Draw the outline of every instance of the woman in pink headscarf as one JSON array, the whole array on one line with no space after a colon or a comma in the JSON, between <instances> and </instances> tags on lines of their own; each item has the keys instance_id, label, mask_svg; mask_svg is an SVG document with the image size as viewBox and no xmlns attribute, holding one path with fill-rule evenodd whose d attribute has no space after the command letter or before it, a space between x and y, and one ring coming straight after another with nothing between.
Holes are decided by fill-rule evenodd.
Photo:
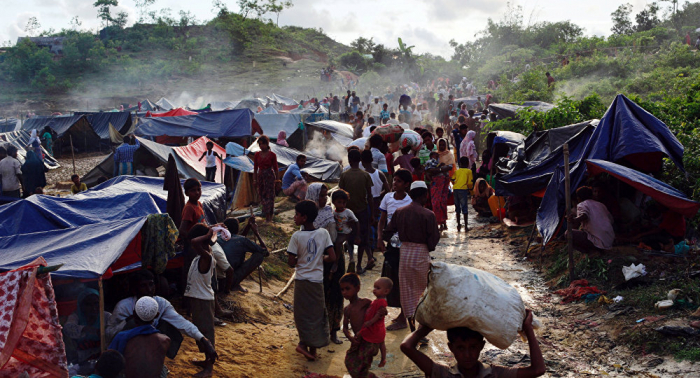
<instances>
[{"instance_id":1,"label":"woman in pink headscarf","mask_svg":"<svg viewBox=\"0 0 700 378\"><path fill-rule=\"evenodd\" d=\"M276 144L279 145L286 147L289 147L288 143L286 140L286 132L282 130L282 131L279 132L277 137Z\"/></svg>"},{"instance_id":2,"label":"woman in pink headscarf","mask_svg":"<svg viewBox=\"0 0 700 378\"><path fill-rule=\"evenodd\" d=\"M460 156L465 156L469 158L469 166L472 171L475 172L475 165L478 155L474 140L476 136L476 132L472 130L467 132L466 137L460 145Z\"/></svg>"}]
</instances>

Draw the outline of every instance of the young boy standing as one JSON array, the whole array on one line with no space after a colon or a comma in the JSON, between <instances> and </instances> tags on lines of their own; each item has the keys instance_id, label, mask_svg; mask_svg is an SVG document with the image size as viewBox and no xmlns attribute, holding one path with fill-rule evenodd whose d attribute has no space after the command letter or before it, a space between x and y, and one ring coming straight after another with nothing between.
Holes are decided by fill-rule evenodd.
<instances>
[{"instance_id":1,"label":"young boy standing","mask_svg":"<svg viewBox=\"0 0 700 378\"><path fill-rule=\"evenodd\" d=\"M335 251L342 251L344 243L349 241L359 245L360 243L359 235L355 232L355 239L352 241L349 239L358 226L358 220L352 211L346 207L349 199L348 193L341 189L338 189L331 194L331 200L335 208L334 213L334 217L336 224L337 235L334 247ZM350 272L355 272L355 261L354 250L350 251L348 270Z\"/></svg>"},{"instance_id":2,"label":"young boy standing","mask_svg":"<svg viewBox=\"0 0 700 378\"><path fill-rule=\"evenodd\" d=\"M294 289L294 319L300 340L296 348L297 352L303 355L310 361L315 361L317 357L316 349L327 346L330 342L329 337L329 326L325 303L325 296L323 284L323 262L330 263L335 261L336 257L331 239L327 230L323 228L315 229L314 222L318 213L318 209L314 201L304 200L295 205L295 212L294 221L297 226L304 226L303 230L295 232L291 239L287 250L288 258L288 265L295 268L296 274Z\"/></svg>"},{"instance_id":3,"label":"young boy standing","mask_svg":"<svg viewBox=\"0 0 700 378\"><path fill-rule=\"evenodd\" d=\"M380 277L374 282L373 293L376 298L372 303L365 316L365 320L362 330L356 334L356 338L360 336L362 340L369 343L379 344L379 348L381 352L381 360L378 366L383 367L386 363L386 349L384 341L386 334L384 319L387 314L387 302L386 298L391 291L394 283L388 277ZM370 358L367 365L371 366L372 361Z\"/></svg>"},{"instance_id":4,"label":"young boy standing","mask_svg":"<svg viewBox=\"0 0 700 378\"><path fill-rule=\"evenodd\" d=\"M369 368L371 365L371 359L378 353L379 349L378 345L364 342L357 334L362 328L364 324L367 312L372 303L369 299L363 298L359 298L358 294L361 287L360 277L354 273L346 273L340 280L341 292L344 298L350 302L344 309L343 332L351 343L351 348L347 351L345 359L345 364L352 377L365 377L369 376ZM357 335L353 336L350 332L349 324ZM369 355L370 362L369 366L364 362Z\"/></svg>"},{"instance_id":5,"label":"young boy standing","mask_svg":"<svg viewBox=\"0 0 700 378\"><path fill-rule=\"evenodd\" d=\"M215 270L216 262L212 255L210 244L214 235L213 230L204 224L198 223L192 227L187 235L190 245L195 256L190 265L187 277L187 283L184 296L187 297L192 317L192 322L209 341L215 347L215 295L212 286L212 279ZM204 369L195 377L211 377L213 372L214 359L209 357L204 361L195 363ZM204 348L200 344L200 351L204 352Z\"/></svg>"},{"instance_id":6,"label":"young boy standing","mask_svg":"<svg viewBox=\"0 0 700 378\"><path fill-rule=\"evenodd\" d=\"M512 368L492 365L490 366L482 364L479 360L480 354L485 345L485 340L481 334L466 327L447 329L448 347L455 357L456 363L451 366L444 365L434 361L416 348L420 340L428 335L433 329L421 325L416 331L407 336L401 345L401 351L410 359L425 373L426 377L440 378L475 377L510 378L534 378L543 375L546 369L543 357L532 326L532 312L528 309L522 327L527 338L530 352L531 366L524 368Z\"/></svg>"},{"instance_id":7,"label":"young boy standing","mask_svg":"<svg viewBox=\"0 0 700 378\"><path fill-rule=\"evenodd\" d=\"M460 215L464 214L465 231L469 231L468 222L469 191L474 189L473 174L469 166L469 158L463 155L459 160L459 166L460 168L455 171L452 177L454 194L455 211L456 213L458 233L461 229Z\"/></svg>"},{"instance_id":8,"label":"young boy standing","mask_svg":"<svg viewBox=\"0 0 700 378\"><path fill-rule=\"evenodd\" d=\"M221 162L223 159L217 152L213 151L214 143L209 140L206 144L207 150L202 154L198 160L199 161L206 157L206 165L205 169L206 173L206 177L205 180L211 182L215 182L216 172L217 168L216 163L216 158L218 158Z\"/></svg>"},{"instance_id":9,"label":"young boy standing","mask_svg":"<svg viewBox=\"0 0 700 378\"><path fill-rule=\"evenodd\" d=\"M368 208L369 204L373 203L372 188L373 185L371 176L366 172L359 168L361 160L361 152L353 149L348 152L349 169L341 174L338 187L348 192L349 198L347 206L354 214L358 220L359 227L354 231L350 241L355 241L359 235L358 260L358 267L357 272L361 275L364 271L361 266L362 258L362 252L365 250L371 251L368 247L369 226L370 220L374 219L372 207ZM368 266L371 270L375 263L370 251ZM354 245L350 243L350 250L354 250Z\"/></svg>"}]
</instances>

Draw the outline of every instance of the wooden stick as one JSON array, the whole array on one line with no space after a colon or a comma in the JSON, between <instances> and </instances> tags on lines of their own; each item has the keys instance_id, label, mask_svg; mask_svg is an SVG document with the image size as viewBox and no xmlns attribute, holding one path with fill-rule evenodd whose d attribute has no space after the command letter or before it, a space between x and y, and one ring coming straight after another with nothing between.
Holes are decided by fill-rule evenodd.
<instances>
[{"instance_id":1,"label":"wooden stick","mask_svg":"<svg viewBox=\"0 0 700 378\"><path fill-rule=\"evenodd\" d=\"M275 298L279 298L283 295L284 295L291 285L295 279L296 277L296 272L294 272L292 276L290 278L287 283L284 287L279 293L275 295Z\"/></svg>"},{"instance_id":2,"label":"wooden stick","mask_svg":"<svg viewBox=\"0 0 700 378\"><path fill-rule=\"evenodd\" d=\"M105 328L104 304L104 300L103 281L102 276L98 279L99 295L99 308L100 330L101 352L107 351L107 344Z\"/></svg>"},{"instance_id":3,"label":"wooden stick","mask_svg":"<svg viewBox=\"0 0 700 378\"><path fill-rule=\"evenodd\" d=\"M74 153L74 149L72 139L72 135L69 135L71 149L73 168L73 174L76 174L76 170Z\"/></svg>"},{"instance_id":4,"label":"wooden stick","mask_svg":"<svg viewBox=\"0 0 700 378\"><path fill-rule=\"evenodd\" d=\"M565 180L565 200L566 204L565 209L566 218L570 214L571 208L571 193L570 182L569 159L569 153L568 142L563 145ZM567 246L569 269L570 282L575 280L575 270L573 254L572 223L567 219Z\"/></svg>"},{"instance_id":5,"label":"wooden stick","mask_svg":"<svg viewBox=\"0 0 700 378\"><path fill-rule=\"evenodd\" d=\"M532 242L534 237L535 231L537 229L536 224L536 220L534 224L533 222L533 229L532 229L530 237L529 237L527 246L525 251L525 255L527 256L529 251L529 248Z\"/></svg>"}]
</instances>

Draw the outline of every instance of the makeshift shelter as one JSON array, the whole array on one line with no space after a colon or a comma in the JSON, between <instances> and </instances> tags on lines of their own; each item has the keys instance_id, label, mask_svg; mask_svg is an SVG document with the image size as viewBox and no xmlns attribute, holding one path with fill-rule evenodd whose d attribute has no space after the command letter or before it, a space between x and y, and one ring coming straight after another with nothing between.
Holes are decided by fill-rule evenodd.
<instances>
[{"instance_id":1,"label":"makeshift shelter","mask_svg":"<svg viewBox=\"0 0 700 378\"><path fill-rule=\"evenodd\" d=\"M256 114L279 114L278 110L273 106L269 106L267 107L258 113Z\"/></svg>"},{"instance_id":2,"label":"makeshift shelter","mask_svg":"<svg viewBox=\"0 0 700 378\"><path fill-rule=\"evenodd\" d=\"M301 115L297 114L266 114L260 113L255 115L255 119L260 126L264 134L268 136L271 140L276 140L279 132L281 131L285 131L288 138L298 130L302 119ZM298 148L302 146L295 146Z\"/></svg>"},{"instance_id":3,"label":"makeshift shelter","mask_svg":"<svg viewBox=\"0 0 700 378\"><path fill-rule=\"evenodd\" d=\"M585 146L600 120L592 120L581 123L544 131L534 132L524 140L518 148L518 152L523 151L518 156L513 169L505 175L497 179L495 190L497 195L503 196L526 195L537 193L541 196L550 180L555 169L563 163L563 145L568 144L570 154L568 159L572 165L579 160Z\"/></svg>"},{"instance_id":4,"label":"makeshift shelter","mask_svg":"<svg viewBox=\"0 0 700 378\"><path fill-rule=\"evenodd\" d=\"M190 144L182 147L173 147L173 151L181 158L183 162L197 171L201 176L206 177L206 159L199 160L207 150L206 144L211 141L205 137L200 137ZM222 161L218 159L215 159L217 169L215 177L215 182L222 183L222 175L224 171L224 165ZM226 152L224 148L215 143L212 150L224 158L226 157Z\"/></svg>"},{"instance_id":5,"label":"makeshift shelter","mask_svg":"<svg viewBox=\"0 0 700 378\"><path fill-rule=\"evenodd\" d=\"M211 109L212 111L216 111L227 110L235 109L239 102L225 101L214 101L210 103Z\"/></svg>"},{"instance_id":6,"label":"makeshift shelter","mask_svg":"<svg viewBox=\"0 0 700 378\"><path fill-rule=\"evenodd\" d=\"M235 106L234 109L248 109L257 113L258 107L265 108L267 101L259 98L248 98L240 100Z\"/></svg>"},{"instance_id":7,"label":"makeshift shelter","mask_svg":"<svg viewBox=\"0 0 700 378\"><path fill-rule=\"evenodd\" d=\"M44 259L39 258L13 271L0 274L0 317L2 321L0 328L0 375L4 377L20 377L24 372L30 377L68 377L68 367L65 347L60 326L54 292L49 274L39 274L39 267L48 265Z\"/></svg>"},{"instance_id":8,"label":"makeshift shelter","mask_svg":"<svg viewBox=\"0 0 700 378\"><path fill-rule=\"evenodd\" d=\"M18 151L17 157L20 163L24 164L26 156L26 152L25 148L28 144L30 137L30 132L25 130L17 131L2 133L0 133L0 146L8 147L5 145L10 144L16 147ZM44 164L49 170L61 167L57 160L46 151L42 144L42 151L44 155Z\"/></svg>"},{"instance_id":9,"label":"makeshift shelter","mask_svg":"<svg viewBox=\"0 0 700 378\"><path fill-rule=\"evenodd\" d=\"M229 142L226 146L226 151L229 156L224 161L229 170L231 170L233 183L233 194L231 206L232 209L241 209L249 206L253 203L258 203L259 201L257 188L253 184L252 178L254 169L254 164L250 157L246 155L247 150L243 147L233 142Z\"/></svg>"},{"instance_id":10,"label":"makeshift shelter","mask_svg":"<svg viewBox=\"0 0 700 378\"><path fill-rule=\"evenodd\" d=\"M165 110L166 111L171 110L177 108L171 101L163 97L160 97L162 98L158 100L155 105L158 106L161 110Z\"/></svg>"},{"instance_id":11,"label":"makeshift shelter","mask_svg":"<svg viewBox=\"0 0 700 378\"><path fill-rule=\"evenodd\" d=\"M140 232L149 215L167 213L167 192L163 190L163 178L120 176L87 191L65 198L37 195L0 207L0 271L15 269L28 263L39 257L43 257L49 265L65 264L52 275L63 278L97 279L108 273L125 267L138 268L141 257L141 247ZM221 185L202 181L202 196L200 200L203 206L207 222L212 224L222 221L225 216L225 188Z\"/></svg>"},{"instance_id":12,"label":"makeshift shelter","mask_svg":"<svg viewBox=\"0 0 700 378\"><path fill-rule=\"evenodd\" d=\"M159 109L158 106L147 99L144 100L140 102L141 106L139 109L138 103L134 106L132 106L123 110L132 112L134 111L141 112L150 111L154 111Z\"/></svg>"},{"instance_id":13,"label":"makeshift shelter","mask_svg":"<svg viewBox=\"0 0 700 378\"><path fill-rule=\"evenodd\" d=\"M666 125L623 95L618 95L608 109L585 146L578 162L570 170L570 183L572 191L579 187L585 178L587 170L586 160L601 160L625 165L643 172L657 172L662 168L662 158L668 157L682 172L686 172L683 165L683 147ZM549 183L537 216L537 226L545 244L554 236L564 210L565 192L564 175L555 173Z\"/></svg>"},{"instance_id":14,"label":"makeshift shelter","mask_svg":"<svg viewBox=\"0 0 700 378\"><path fill-rule=\"evenodd\" d=\"M135 131L136 135L144 137L154 137L167 135L173 137L195 137L206 136L210 138L216 138L227 137L231 138L244 137L252 135L253 122L253 112L247 109L241 110L230 110L204 113L193 115L170 117L153 117L145 119L140 119Z\"/></svg>"},{"instance_id":15,"label":"makeshift shelter","mask_svg":"<svg viewBox=\"0 0 700 378\"><path fill-rule=\"evenodd\" d=\"M15 131L15 130L19 125L20 121L14 118L3 118L1 119L0 120L0 133Z\"/></svg>"},{"instance_id":16,"label":"makeshift shelter","mask_svg":"<svg viewBox=\"0 0 700 378\"><path fill-rule=\"evenodd\" d=\"M195 115L199 114L200 113L190 111L182 108L178 108L163 112L146 112L145 117L172 117L176 116Z\"/></svg>"},{"instance_id":17,"label":"makeshift shelter","mask_svg":"<svg viewBox=\"0 0 700 378\"><path fill-rule=\"evenodd\" d=\"M298 105L298 102L291 98L279 95L273 93L272 96L269 97L272 101L282 105L292 106L290 105Z\"/></svg>"},{"instance_id":18,"label":"makeshift shelter","mask_svg":"<svg viewBox=\"0 0 700 378\"><path fill-rule=\"evenodd\" d=\"M125 111L123 112L99 112L95 113L91 112L75 112L75 115L85 115L87 118L96 134L100 136L101 139L110 139L110 133L109 129L110 125L116 129L120 134L125 135L131 129L133 122L131 113Z\"/></svg>"},{"instance_id":19,"label":"makeshift shelter","mask_svg":"<svg viewBox=\"0 0 700 378\"><path fill-rule=\"evenodd\" d=\"M495 113L498 117L498 119L513 119L517 118L517 113L522 110L529 109L539 112L547 112L553 109L556 106L550 103L536 101L527 101L520 103L498 103L489 105L489 111Z\"/></svg>"},{"instance_id":20,"label":"makeshift shelter","mask_svg":"<svg viewBox=\"0 0 700 378\"><path fill-rule=\"evenodd\" d=\"M64 146L70 146L69 138L72 138L73 147L80 151L96 150L100 143L101 138L95 131L85 115L75 115L71 116L60 116L44 117L38 116L27 119L20 129L30 131L34 129L40 132L47 126L54 130L59 137L54 142L54 152L60 152Z\"/></svg>"},{"instance_id":21,"label":"makeshift shelter","mask_svg":"<svg viewBox=\"0 0 700 378\"><path fill-rule=\"evenodd\" d=\"M525 136L519 133L507 131L492 131L487 135L486 148L490 149L492 153L492 159L497 166L504 169L509 170L507 166L513 154L513 151L517 149L520 144L525 140Z\"/></svg>"},{"instance_id":22,"label":"makeshift shelter","mask_svg":"<svg viewBox=\"0 0 700 378\"><path fill-rule=\"evenodd\" d=\"M159 176L158 167L164 167L167 163L168 155L173 154L176 161L178 170L182 178L188 178L193 177L199 179L200 181L204 180L205 176L179 156L173 147L168 146L137 137L140 143L140 147L134 154L134 169L146 171L153 176ZM114 177L114 164L113 153L111 153L94 168L82 177L81 181L90 187L96 184L98 179L102 176L109 178Z\"/></svg>"},{"instance_id":23,"label":"makeshift shelter","mask_svg":"<svg viewBox=\"0 0 700 378\"><path fill-rule=\"evenodd\" d=\"M663 205L670 210L689 218L694 217L700 208L700 203L690 199L683 193L669 185L651 176L621 165L602 160L591 159L586 161L587 171L590 177L605 173L629 185Z\"/></svg>"},{"instance_id":24,"label":"makeshift shelter","mask_svg":"<svg viewBox=\"0 0 700 378\"><path fill-rule=\"evenodd\" d=\"M278 166L282 169L287 167L292 164L296 163L296 157L302 153L307 157L306 164L303 169L306 172L311 176L321 181L328 182L338 182L342 171L339 162L328 160L299 151L294 149L281 146L271 143L269 149L277 155ZM249 149L249 156L253 156L255 152L261 151L256 140Z\"/></svg>"},{"instance_id":25,"label":"makeshift shelter","mask_svg":"<svg viewBox=\"0 0 700 378\"><path fill-rule=\"evenodd\" d=\"M314 138L314 133L318 132L325 135L328 135L342 146L347 147L353 140L353 129L351 125L331 120L324 120L313 122L306 122L302 116L302 120L304 123L304 128L298 128L292 135L288 134L288 142L290 146L301 150L305 149L308 141Z\"/></svg>"}]
</instances>

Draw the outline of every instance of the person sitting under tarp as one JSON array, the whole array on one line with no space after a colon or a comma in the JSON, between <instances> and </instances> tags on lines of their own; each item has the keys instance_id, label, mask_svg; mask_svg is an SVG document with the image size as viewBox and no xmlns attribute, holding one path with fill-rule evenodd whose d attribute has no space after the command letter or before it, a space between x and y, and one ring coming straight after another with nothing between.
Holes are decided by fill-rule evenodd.
<instances>
[{"instance_id":1,"label":"person sitting under tarp","mask_svg":"<svg viewBox=\"0 0 700 378\"><path fill-rule=\"evenodd\" d=\"M175 310L168 300L159 296L155 296L155 283L153 274L147 270L140 270L132 274L130 282L130 288L133 295L118 302L114 309L113 314L107 324L107 335L114 335L125 329L130 329L136 326L134 319L134 311L136 302L142 297L147 296L153 297L158 304L159 311L152 324L171 339L173 344L167 354L168 358L174 358L178 351L182 338L180 331L196 340L201 351L209 358L216 356L214 348L207 338L202 334L196 326L187 320Z\"/></svg>"},{"instance_id":2,"label":"person sitting under tarp","mask_svg":"<svg viewBox=\"0 0 700 378\"><path fill-rule=\"evenodd\" d=\"M228 241L218 237L217 242L223 250L227 260L233 270L233 280L229 282L225 286L224 292L229 292L231 289L243 292L248 292L239 284L260 266L265 258L269 253L266 249L259 246L247 238L238 234L239 230L239 221L235 218L228 218L223 223L232 235ZM245 257L248 251L252 254L246 261ZM253 223L250 226L257 230L257 225Z\"/></svg>"},{"instance_id":3,"label":"person sitting under tarp","mask_svg":"<svg viewBox=\"0 0 700 378\"><path fill-rule=\"evenodd\" d=\"M684 238L686 231L686 220L682 215L667 208L663 205L657 202L651 204L648 208L649 214L658 214L662 213L661 221L657 226L653 226L648 230L637 235L632 241L643 243L655 250L664 250L669 249L670 244L675 245L681 242Z\"/></svg>"},{"instance_id":4,"label":"person sitting under tarp","mask_svg":"<svg viewBox=\"0 0 700 378\"><path fill-rule=\"evenodd\" d=\"M478 178L474 186L474 194L472 197L471 202L474 209L480 216L486 215L491 216L491 209L488 202L489 198L494 194L494 189L482 178Z\"/></svg>"},{"instance_id":5,"label":"person sitting under tarp","mask_svg":"<svg viewBox=\"0 0 700 378\"><path fill-rule=\"evenodd\" d=\"M79 373L84 374L93 370L93 366L89 361L99 358L101 350L99 306L99 294L96 290L89 288L85 288L79 295L77 299L77 309L68 318L63 328L63 332L66 339L70 340L66 348L77 352L77 359L68 362L80 364ZM105 323L108 323L111 318L110 312L104 312ZM115 334L108 331L105 335L110 338Z\"/></svg>"},{"instance_id":6,"label":"person sitting under tarp","mask_svg":"<svg viewBox=\"0 0 700 378\"><path fill-rule=\"evenodd\" d=\"M604 204L593 199L593 192L591 188L583 186L576 191L576 195L578 202L576 209L576 215L572 214L568 214L568 221L572 222L572 233L573 245L575 249L583 253L598 252L602 250L608 250L612 248L615 237L613 226L613 217L607 209ZM580 230L576 229L580 226Z\"/></svg>"}]
</instances>

